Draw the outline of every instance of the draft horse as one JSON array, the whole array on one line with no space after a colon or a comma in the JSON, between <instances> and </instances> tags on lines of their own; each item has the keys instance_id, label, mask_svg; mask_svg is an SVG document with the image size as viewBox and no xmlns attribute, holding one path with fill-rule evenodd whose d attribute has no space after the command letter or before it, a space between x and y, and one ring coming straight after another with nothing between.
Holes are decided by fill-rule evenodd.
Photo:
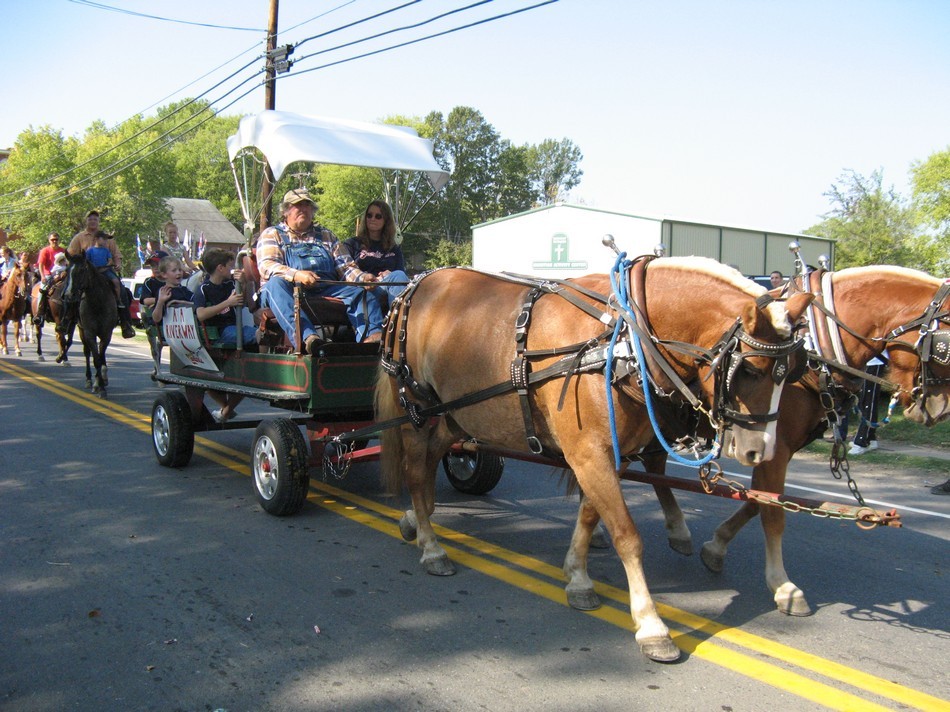
<instances>
[{"instance_id":1,"label":"draft horse","mask_svg":"<svg viewBox=\"0 0 950 712\"><path fill-rule=\"evenodd\" d=\"M715 420L718 428L733 421L735 450L742 461L755 465L772 455L775 412L789 356L801 344L790 339L792 325L812 297L804 295L782 302L764 303L765 290L720 263L703 258L642 258L632 270L636 305L630 310L616 309L607 274L556 283L486 274L463 268L438 270L413 283L394 303L388 316L376 392L377 423L407 415L410 423L382 430L382 473L392 492L407 486L413 505L399 524L405 539L418 541L425 570L433 575L452 575L455 568L437 541L429 518L433 514L436 468L443 455L459 438L473 438L502 447L563 457L588 501L605 523L627 574L636 639L643 654L657 661L673 661L680 655L653 603L642 568L642 541L623 499L615 463L613 430L620 454L636 453L654 438L631 353L633 333L643 334L650 379L672 399L694 404L699 417ZM568 570L568 599L582 600L592 586L584 571ZM612 375L608 394L607 364ZM617 281L627 284L625 271Z\"/></svg>"},{"instance_id":2,"label":"draft horse","mask_svg":"<svg viewBox=\"0 0 950 712\"><path fill-rule=\"evenodd\" d=\"M10 272L0 291L0 351L4 355L8 355L9 351L7 342L8 322L14 322L14 348L17 356L22 356L20 341L21 322L26 312L27 297L31 280L30 272L18 262Z\"/></svg>"},{"instance_id":3,"label":"draft horse","mask_svg":"<svg viewBox=\"0 0 950 712\"><path fill-rule=\"evenodd\" d=\"M106 352L117 324L118 314L114 289L109 279L102 275L94 265L87 260L83 252L76 256L69 255L71 288L74 294L81 292L78 308L78 325L79 335L82 342L86 365L86 387L98 394L100 398L107 398L108 373L107 369ZM95 382L93 382L90 366L91 358L95 368Z\"/></svg>"},{"instance_id":4,"label":"draft horse","mask_svg":"<svg viewBox=\"0 0 950 712\"><path fill-rule=\"evenodd\" d=\"M950 417L950 333L947 326L950 303L950 283L915 270L885 265L809 273L805 286L800 276L792 283L791 290L811 292L818 296L806 314L814 348L807 377L785 389L781 397L774 458L754 466L751 488L783 494L787 469L791 456L825 432L826 424L834 423L846 407L850 394L860 389L860 375L869 361L887 349L889 360L887 378L894 387L907 419L929 427ZM811 609L802 590L791 581L784 567L782 545L786 512L779 506L762 505L749 500L716 529L712 540L704 543L700 552L703 563L714 572L722 571L728 546L745 524L760 514L765 536L765 579L779 611L796 616L810 615ZM683 554L692 554L691 534L671 489L657 485L655 489L664 512L670 547ZM644 464L649 472L664 472L666 453ZM845 443L838 442L838 457L845 457Z\"/></svg>"},{"instance_id":5,"label":"draft horse","mask_svg":"<svg viewBox=\"0 0 950 712\"><path fill-rule=\"evenodd\" d=\"M43 324L51 324L58 327L64 316L64 306L62 298L62 293L65 287L65 279L50 287L42 314L40 304L40 292L41 284L34 285L31 292L32 313L41 321L34 321L37 356L38 361L46 361L42 349ZM74 334L71 328L68 333L64 334L55 329L54 330L59 352L54 361L63 365L69 365L68 356L68 351L72 344Z\"/></svg>"}]
</instances>

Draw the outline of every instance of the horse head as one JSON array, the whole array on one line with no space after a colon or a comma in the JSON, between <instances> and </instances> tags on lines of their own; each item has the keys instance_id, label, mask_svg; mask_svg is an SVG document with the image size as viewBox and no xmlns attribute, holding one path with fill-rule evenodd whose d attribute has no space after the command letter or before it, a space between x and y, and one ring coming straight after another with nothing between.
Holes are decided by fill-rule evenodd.
<instances>
[{"instance_id":1,"label":"horse head","mask_svg":"<svg viewBox=\"0 0 950 712\"><path fill-rule=\"evenodd\" d=\"M688 363L689 357L673 356L681 367L692 368L712 425L718 430L728 427L731 433L728 454L746 465L755 465L774 456L777 411L782 388L790 374L801 376L805 358L801 342L793 337L792 328L814 297L809 294L799 294L784 301L776 301L760 286L745 278L737 271L713 260L692 257L659 259L650 264L651 279L647 281L649 317L662 344L663 334L690 334L690 342L705 350L705 355ZM665 346L671 353L676 347Z\"/></svg>"},{"instance_id":2,"label":"horse head","mask_svg":"<svg viewBox=\"0 0 950 712\"><path fill-rule=\"evenodd\" d=\"M950 417L950 280L941 280L919 271L890 265L846 269L833 275L835 313L854 333L840 332L846 353L858 352L853 362L862 365L885 350L889 363L887 378L897 386L897 396L908 420L927 426L931 426Z\"/></svg>"}]
</instances>

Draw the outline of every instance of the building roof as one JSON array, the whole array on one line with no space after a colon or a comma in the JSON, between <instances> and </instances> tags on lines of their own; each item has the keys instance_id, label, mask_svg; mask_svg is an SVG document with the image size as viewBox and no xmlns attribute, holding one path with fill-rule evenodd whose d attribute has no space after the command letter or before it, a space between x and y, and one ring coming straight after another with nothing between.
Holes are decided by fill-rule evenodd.
<instances>
[{"instance_id":1,"label":"building roof","mask_svg":"<svg viewBox=\"0 0 950 712\"><path fill-rule=\"evenodd\" d=\"M243 235L210 201L202 199L172 198L166 198L165 202L171 213L171 219L178 227L181 234L187 230L193 235L197 236L203 232L207 243L230 244L244 244L245 240Z\"/></svg>"}]
</instances>

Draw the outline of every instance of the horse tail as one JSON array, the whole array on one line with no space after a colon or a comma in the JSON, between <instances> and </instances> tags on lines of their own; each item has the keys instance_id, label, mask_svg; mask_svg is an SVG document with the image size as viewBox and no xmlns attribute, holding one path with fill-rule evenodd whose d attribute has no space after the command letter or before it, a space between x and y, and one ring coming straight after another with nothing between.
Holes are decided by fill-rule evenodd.
<instances>
[{"instance_id":1,"label":"horse tail","mask_svg":"<svg viewBox=\"0 0 950 712\"><path fill-rule=\"evenodd\" d=\"M404 458L404 445L400 427L390 427L383 430L380 435L381 452L380 463L383 484L387 493L398 495L402 490L404 479L404 469L402 465ZM403 414L401 406L399 405L395 381L381 366L378 371L375 393L375 414L377 422L384 422L398 417Z\"/></svg>"}]
</instances>

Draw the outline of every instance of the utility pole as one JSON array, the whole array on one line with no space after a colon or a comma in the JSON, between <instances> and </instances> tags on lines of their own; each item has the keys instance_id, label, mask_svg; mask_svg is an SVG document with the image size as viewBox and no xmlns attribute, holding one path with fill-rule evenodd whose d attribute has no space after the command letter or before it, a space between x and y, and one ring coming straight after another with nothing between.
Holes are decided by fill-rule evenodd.
<instances>
[{"instance_id":1,"label":"utility pole","mask_svg":"<svg viewBox=\"0 0 950 712\"><path fill-rule=\"evenodd\" d=\"M270 0L268 23L266 51L265 80L265 110L274 110L276 106L275 55L278 27L278 0ZM275 180L270 165L266 164L261 188L262 206L259 228L262 232L271 224L272 212L270 199Z\"/></svg>"}]
</instances>

